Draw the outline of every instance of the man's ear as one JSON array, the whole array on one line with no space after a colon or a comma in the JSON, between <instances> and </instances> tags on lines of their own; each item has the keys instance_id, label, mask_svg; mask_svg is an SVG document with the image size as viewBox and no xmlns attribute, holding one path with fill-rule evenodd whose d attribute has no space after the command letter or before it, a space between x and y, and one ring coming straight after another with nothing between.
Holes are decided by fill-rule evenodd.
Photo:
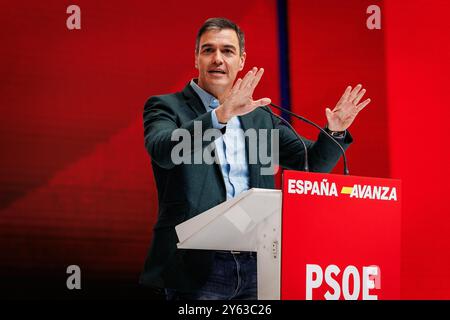
<instances>
[{"instance_id":1,"label":"man's ear","mask_svg":"<svg viewBox=\"0 0 450 320\"><path fill-rule=\"evenodd\" d=\"M196 51L194 57L195 59L194 64L196 69L198 69L198 55Z\"/></svg>"},{"instance_id":2,"label":"man's ear","mask_svg":"<svg viewBox=\"0 0 450 320\"><path fill-rule=\"evenodd\" d=\"M245 64L246 56L246 52L243 52L240 58L240 64L239 71L243 70Z\"/></svg>"}]
</instances>

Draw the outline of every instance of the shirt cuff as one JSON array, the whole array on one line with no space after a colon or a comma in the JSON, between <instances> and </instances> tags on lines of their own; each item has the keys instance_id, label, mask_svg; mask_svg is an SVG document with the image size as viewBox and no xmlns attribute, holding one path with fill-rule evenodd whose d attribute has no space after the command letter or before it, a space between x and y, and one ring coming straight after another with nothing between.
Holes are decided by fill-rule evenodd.
<instances>
[{"instance_id":1,"label":"shirt cuff","mask_svg":"<svg viewBox=\"0 0 450 320\"><path fill-rule=\"evenodd\" d=\"M213 128L218 129L222 129L227 125L223 124L220 124L217 118L216 114L216 110L214 109L211 113Z\"/></svg>"}]
</instances>

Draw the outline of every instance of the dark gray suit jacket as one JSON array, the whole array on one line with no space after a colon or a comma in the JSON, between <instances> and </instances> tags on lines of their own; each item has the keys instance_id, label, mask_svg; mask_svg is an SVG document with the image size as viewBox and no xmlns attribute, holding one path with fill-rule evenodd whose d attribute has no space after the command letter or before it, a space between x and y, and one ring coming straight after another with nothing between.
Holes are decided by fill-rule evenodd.
<instances>
[{"instance_id":1,"label":"dark gray suit jacket","mask_svg":"<svg viewBox=\"0 0 450 320\"><path fill-rule=\"evenodd\" d=\"M226 190L219 164L174 164L171 159L171 149L179 142L171 140L172 132L180 128L188 130L193 138L194 130L194 121L201 121L203 131L213 128L211 114L207 112L199 97L188 83L182 92L152 97L146 102L143 113L145 146L150 156L158 192L158 218L154 229L152 242L139 283L144 285L177 289L189 292L198 288L205 282L211 268L214 252L202 250L181 250L176 247L178 241L175 230L175 226L221 203L226 200ZM296 170L303 170L304 150L301 143L290 129L284 125L280 121L263 110L257 109L250 113L239 117L244 130L251 129L267 129L268 141L270 142L271 129L279 129L279 159L281 167ZM339 149L328 137L321 133L315 143L305 139L308 147L310 171L321 172L329 172L336 164L341 154ZM249 164L249 180L250 188L275 188L274 175L260 175L262 165L258 158L257 164ZM353 140L348 132L345 138L340 142L345 149ZM202 143L200 148L204 148L212 143L207 141ZM249 147L246 139L247 160Z\"/></svg>"}]
</instances>

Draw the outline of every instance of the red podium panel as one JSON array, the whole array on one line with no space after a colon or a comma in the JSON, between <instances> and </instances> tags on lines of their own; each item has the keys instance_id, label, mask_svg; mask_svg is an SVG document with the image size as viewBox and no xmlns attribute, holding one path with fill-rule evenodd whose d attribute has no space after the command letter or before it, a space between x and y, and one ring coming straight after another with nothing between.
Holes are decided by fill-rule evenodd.
<instances>
[{"instance_id":1,"label":"red podium panel","mask_svg":"<svg viewBox=\"0 0 450 320\"><path fill-rule=\"evenodd\" d=\"M283 178L281 289L281 299L317 300L326 299L400 299L400 274L401 184L399 180L290 171L284 171Z\"/></svg>"}]
</instances>

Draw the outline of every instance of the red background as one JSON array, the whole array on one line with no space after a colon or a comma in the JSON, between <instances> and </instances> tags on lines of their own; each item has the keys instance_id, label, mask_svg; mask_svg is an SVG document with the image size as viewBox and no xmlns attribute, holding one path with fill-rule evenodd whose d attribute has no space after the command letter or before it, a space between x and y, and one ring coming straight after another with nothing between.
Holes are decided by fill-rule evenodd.
<instances>
[{"instance_id":1,"label":"red background","mask_svg":"<svg viewBox=\"0 0 450 320\"><path fill-rule=\"evenodd\" d=\"M194 42L197 30L203 21L212 16L225 16L237 22L246 33L248 56L246 70L255 64L267 70L255 96L269 96L276 102L280 101L278 59L280 54L289 56L292 109L321 124L325 124L324 107L334 105L347 85L364 84L372 101L350 129L356 141L348 151L351 174L363 176L391 177L401 179L403 188L401 294L404 299L450 299L450 293L450 233L449 204L446 200L450 157L444 142L448 132L449 104L445 95L448 84L450 23L446 15L450 7L447 1L355 1L307 0L288 1L289 52L278 52L277 1L226 1L217 6L209 1L118 1L111 3L54 1L19 3L3 2L0 56L0 148L0 285L5 296L42 294L42 285L49 287L49 296L65 291L66 266L73 264L81 266L85 288L93 283L135 285L147 251L156 214L157 202L149 159L143 146L142 107L148 96L180 90L196 74L193 65ZM366 7L375 3L381 7L382 30L366 29ZM66 8L72 4L80 5L82 30L66 29ZM295 122L299 132L314 139L315 131Z\"/></svg>"}]
</instances>

